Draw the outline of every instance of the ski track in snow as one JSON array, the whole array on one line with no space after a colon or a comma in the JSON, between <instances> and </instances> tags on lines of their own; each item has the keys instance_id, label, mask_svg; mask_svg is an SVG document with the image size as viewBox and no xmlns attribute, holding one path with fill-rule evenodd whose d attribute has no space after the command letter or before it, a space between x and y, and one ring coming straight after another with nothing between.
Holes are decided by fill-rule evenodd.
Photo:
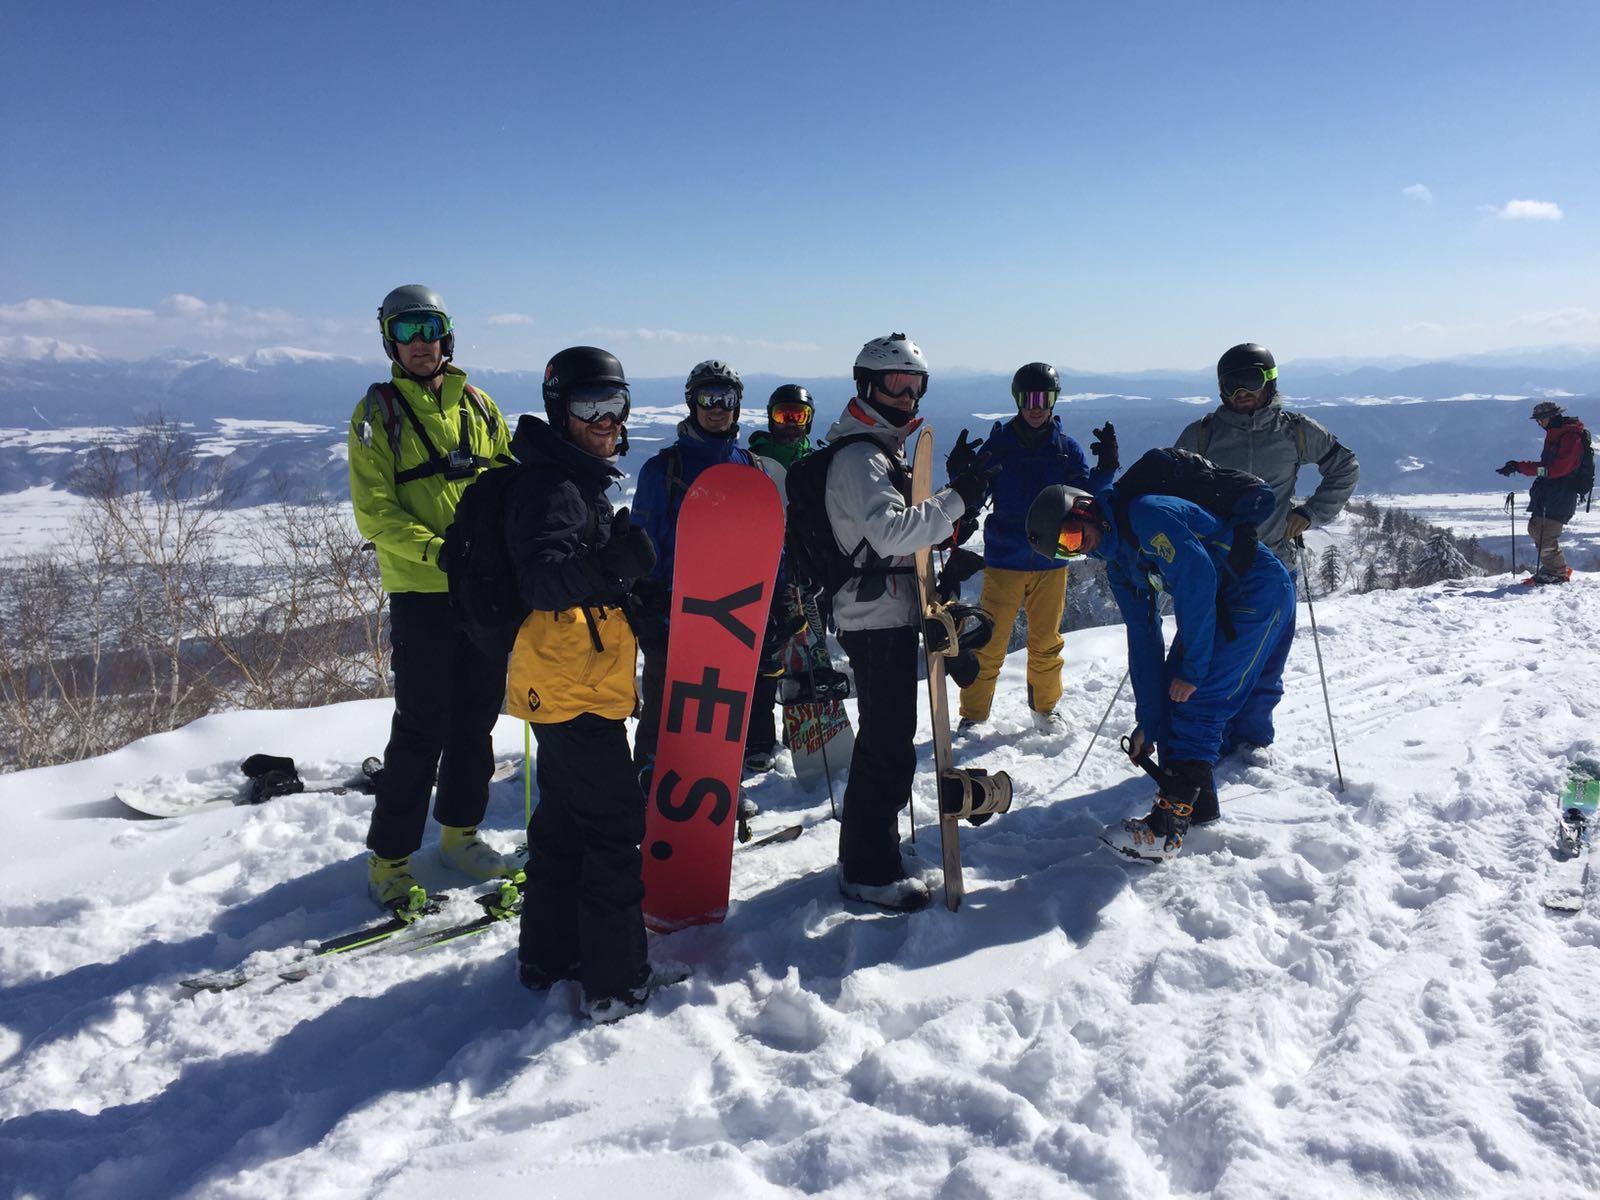
<instances>
[{"instance_id":1,"label":"ski track in snow","mask_svg":"<svg viewBox=\"0 0 1600 1200\"><path fill-rule=\"evenodd\" d=\"M938 1197L1584 1197L1600 1193L1600 919L1543 912L1537 894L1565 763L1600 750L1599 589L1587 579L1569 588L1475 596L1434 589L1331 598L1317 608L1347 787L1337 791L1309 624L1303 606L1274 748L1263 761L1219 766L1224 816L1164 869L1121 863L1098 844L1102 824L1146 808L1151 790L1114 748L1133 715L1125 692L1079 777L1070 776L1124 669L1120 628L1068 635L1067 736L1050 740L1026 722L1021 651L1007 660L992 722L957 740L957 759L1014 773L1014 810L963 836L970 894L962 910L889 917L840 900L827 800L779 771L751 784L767 828L799 818L814 828L798 841L737 854L729 921L653 940L655 954L693 964L695 975L619 1025L592 1029L576 1017L573 984L534 997L514 982L515 923L430 953L334 962L301 983L185 999L175 981L192 973L288 960L291 949L371 919L361 884L369 797L301 795L169 821L133 820L109 795L114 784L289 749L309 773L339 775L383 743L388 704L217 716L94 761L0 778L8 831L0 924L0 1193L18 1197L317 1197L471 1195L496 1182L546 1195ZM486 829L505 848L521 838L521 779L495 784ZM915 849L937 882L937 831L921 826ZM923 821L931 812L925 727L917 803ZM428 886L454 883L424 849L418 867ZM521 729L506 719L496 750L520 750Z\"/></svg>"}]
</instances>

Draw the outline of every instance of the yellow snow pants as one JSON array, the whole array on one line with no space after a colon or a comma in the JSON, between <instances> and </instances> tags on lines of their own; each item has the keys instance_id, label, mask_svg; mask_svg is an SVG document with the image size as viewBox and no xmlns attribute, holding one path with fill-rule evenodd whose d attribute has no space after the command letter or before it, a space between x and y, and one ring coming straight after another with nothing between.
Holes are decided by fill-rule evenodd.
<instances>
[{"instance_id":1,"label":"yellow snow pants","mask_svg":"<svg viewBox=\"0 0 1600 1200\"><path fill-rule=\"evenodd\" d=\"M1012 627L1019 608L1025 611L1027 626L1027 677L1030 708L1043 713L1052 710L1062 695L1063 640L1059 632L1065 604L1067 568L1027 572L986 566L979 605L995 620L994 634L987 646L977 652L978 670L976 682L960 691L960 718L980 721L987 719Z\"/></svg>"}]
</instances>

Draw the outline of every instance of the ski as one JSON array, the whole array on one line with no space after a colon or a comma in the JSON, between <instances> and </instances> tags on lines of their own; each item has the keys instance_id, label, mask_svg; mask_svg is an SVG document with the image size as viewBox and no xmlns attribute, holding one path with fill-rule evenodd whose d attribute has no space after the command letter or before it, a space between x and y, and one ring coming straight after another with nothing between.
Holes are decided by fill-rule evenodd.
<instances>
[{"instance_id":1,"label":"ski","mask_svg":"<svg viewBox=\"0 0 1600 1200\"><path fill-rule=\"evenodd\" d=\"M737 850L750 850L774 844L792 841L798 838L804 830L803 825L790 825L736 846Z\"/></svg>"},{"instance_id":2,"label":"ski","mask_svg":"<svg viewBox=\"0 0 1600 1200\"><path fill-rule=\"evenodd\" d=\"M338 956L372 953L409 953L478 933L521 912L523 879L507 879L491 890L474 894L470 899L484 910L476 918L439 925L428 918L439 915L459 893L443 892L431 897L421 909L400 913L324 941L289 962L257 971L236 969L180 980L180 986L191 993L233 991L259 979L275 977L284 982L302 981Z\"/></svg>"},{"instance_id":3,"label":"ski","mask_svg":"<svg viewBox=\"0 0 1600 1200\"><path fill-rule=\"evenodd\" d=\"M1575 763L1564 784L1559 801L1555 835L1549 847L1541 895L1542 905L1553 911L1574 913L1583 911L1592 854L1592 835L1600 803L1600 765L1589 762Z\"/></svg>"}]
</instances>

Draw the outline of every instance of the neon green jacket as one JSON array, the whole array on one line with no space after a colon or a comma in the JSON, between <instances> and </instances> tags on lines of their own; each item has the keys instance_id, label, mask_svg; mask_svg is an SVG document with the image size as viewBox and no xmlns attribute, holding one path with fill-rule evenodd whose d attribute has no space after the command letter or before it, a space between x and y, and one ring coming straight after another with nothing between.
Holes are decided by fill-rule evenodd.
<instances>
[{"instance_id":1,"label":"neon green jacket","mask_svg":"<svg viewBox=\"0 0 1600 1200\"><path fill-rule=\"evenodd\" d=\"M395 475L428 463L429 453L402 409L396 406L394 422L377 396L371 391L354 410L348 436L348 461L352 504L358 531L375 545L383 587L390 592L448 592L448 578L438 566L437 555L461 494L472 479L451 480L438 473L396 484ZM479 390L482 409L465 397L466 372L447 363L440 398L393 368L392 381L409 403L437 451L444 456L461 447L461 414L465 409L470 454L481 460L511 462L507 424L492 400Z\"/></svg>"}]
</instances>

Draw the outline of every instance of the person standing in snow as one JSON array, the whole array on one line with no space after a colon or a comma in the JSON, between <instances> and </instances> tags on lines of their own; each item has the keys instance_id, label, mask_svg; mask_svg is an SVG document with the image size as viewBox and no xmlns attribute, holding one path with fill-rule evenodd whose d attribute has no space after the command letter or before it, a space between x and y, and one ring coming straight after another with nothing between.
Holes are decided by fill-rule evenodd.
<instances>
[{"instance_id":1,"label":"person standing in snow","mask_svg":"<svg viewBox=\"0 0 1600 1200\"><path fill-rule=\"evenodd\" d=\"M676 545L675 530L683 499L701 473L715 464L734 463L757 467L753 454L737 444L739 415L743 386L739 374L725 362L710 360L697 364L688 374L684 394L690 415L678 425L678 440L646 461L640 472L634 500L634 521L647 532L658 551L658 559L647 580L641 584L635 618L644 661L642 676L643 706L635 737L634 762L642 772L653 763L661 722ZM769 698L765 728L759 721L750 721L745 746L747 760L769 768L777 745ZM774 604L768 627L769 643L776 625L794 618L782 605ZM775 657L770 644L763 649L763 672ZM741 814L750 816L754 808L741 798ZM737 540L737 530L729 530L730 539Z\"/></svg>"},{"instance_id":2,"label":"person standing in snow","mask_svg":"<svg viewBox=\"0 0 1600 1200\"><path fill-rule=\"evenodd\" d=\"M595 347L572 347L553 356L546 368L543 391L547 421L524 414L512 442L518 471L507 501L506 536L520 595L531 610L518 632L509 664L508 705L512 714L530 722L536 742L539 801L528 826L529 861L518 954L519 980L539 992L565 978L582 982L585 1012L596 1021L610 1021L643 1007L652 983L641 906L644 893L640 846L645 830L645 799L630 761L625 721L634 712L637 643L623 608L634 581L646 576L657 560L652 540L622 509L614 513L605 492L622 476L614 461L631 404L622 364L611 354Z\"/></svg>"},{"instance_id":3,"label":"person standing in snow","mask_svg":"<svg viewBox=\"0 0 1600 1200\"><path fill-rule=\"evenodd\" d=\"M350 490L357 528L373 544L389 603L395 710L367 838L369 890L376 903L389 909L417 909L427 897L412 873L409 858L422 844L430 796L436 792L434 815L442 827L438 853L445 864L477 880L514 875L517 868L479 837L493 766L491 732L504 703L506 666L476 648L451 603L442 555L445 535L463 491L484 469L510 462L507 426L491 398L468 384L466 373L452 364L454 327L442 298L430 288L415 283L396 288L385 297L377 312L384 351L393 364L390 382L374 384L353 414L348 440Z\"/></svg>"},{"instance_id":4,"label":"person standing in snow","mask_svg":"<svg viewBox=\"0 0 1600 1200\"><path fill-rule=\"evenodd\" d=\"M754 432L750 439L750 450L759 465L776 484L781 499L787 504L785 480L788 468L813 450L809 436L814 416L814 405L808 389L795 384L786 384L774 389L767 403L767 429ZM746 769L752 771L768 770L773 764L773 752L779 741L775 707L779 675L765 671L758 675L752 696L750 722L746 738ZM786 643L767 656L769 661L786 653ZM788 597L790 612L798 611L798 597Z\"/></svg>"},{"instance_id":5,"label":"person standing in snow","mask_svg":"<svg viewBox=\"0 0 1600 1200\"><path fill-rule=\"evenodd\" d=\"M1338 516L1358 484L1360 463L1319 421L1283 407L1277 384L1278 372L1273 355L1264 346L1248 343L1232 347L1218 360L1217 373L1221 404L1217 410L1184 428L1174 447L1196 453L1221 466L1241 470L1263 479L1273 491L1274 502L1270 515L1259 524L1259 538L1287 568L1293 580L1297 575L1301 535L1309 528L1326 525ZM1270 745L1275 737L1273 713L1283 694L1283 673L1293 638L1295 611L1290 609L1287 635L1263 666L1253 690L1230 722L1223 739L1222 754ZM1315 463L1321 479L1313 494L1297 503L1294 496L1300 467Z\"/></svg>"},{"instance_id":6,"label":"person standing in snow","mask_svg":"<svg viewBox=\"0 0 1600 1200\"><path fill-rule=\"evenodd\" d=\"M1110 422L1094 431L1096 467L1091 471L1079 442L1067 435L1053 409L1060 396L1060 376L1051 364L1035 361L1016 370L1010 388L1019 413L1007 423L996 422L980 456L999 471L992 488L993 510L984 522L983 582L980 603L1000 632L977 651L977 680L960 691L960 728L968 728L988 718L1011 627L1020 608L1027 613L1027 685L1029 706L1036 728L1052 734L1064 731L1064 722L1054 708L1062 695L1063 641L1060 630L1066 599L1067 571L1065 562L1035 554L1028 543L1025 525L1030 502L1048 485L1064 484L1094 492L1111 483L1119 462L1115 431Z\"/></svg>"},{"instance_id":7,"label":"person standing in snow","mask_svg":"<svg viewBox=\"0 0 1600 1200\"><path fill-rule=\"evenodd\" d=\"M1030 508L1027 520L1028 539L1034 550L1066 561L1086 554L1105 561L1107 579L1126 626L1131 680L1134 686L1137 724L1126 744L1130 760L1150 771L1158 780L1158 796L1150 813L1109 828L1103 837L1112 848L1130 857L1162 862L1178 853L1190 824L1205 824L1219 815L1212 774L1228 725L1251 694L1259 675L1291 636L1296 589L1285 567L1255 536L1254 527L1272 512L1273 492L1264 482L1238 499L1227 521L1189 501L1167 495L1139 495L1120 502L1115 485L1094 495L1062 485L1045 489ZM1178 632L1170 656L1163 641L1160 593L1170 595ZM1120 527L1119 505L1125 507L1128 538Z\"/></svg>"},{"instance_id":8,"label":"person standing in snow","mask_svg":"<svg viewBox=\"0 0 1600 1200\"><path fill-rule=\"evenodd\" d=\"M1574 516L1580 492L1579 471L1589 445L1582 420L1566 415L1562 406L1547 400L1536 405L1531 416L1546 433L1540 460L1509 460L1496 472L1506 477L1517 473L1535 477L1530 489L1527 531L1539 554L1539 569L1521 582L1533 586L1569 583L1572 574L1559 544L1560 534Z\"/></svg>"},{"instance_id":9,"label":"person standing in snow","mask_svg":"<svg viewBox=\"0 0 1600 1200\"><path fill-rule=\"evenodd\" d=\"M928 886L906 870L899 849L898 812L909 803L914 774L921 606L911 555L951 537L962 514L977 511L991 476L972 453L949 484L918 505L910 505L911 474L902 447L921 422L915 413L930 379L927 361L918 346L902 333L866 342L854 364L856 395L826 434L830 444L851 435L867 435L836 450L827 466L825 510L836 544L850 556L855 573L833 597L839 639L853 670L858 706L858 727L841 817L839 887L846 897L893 909L912 910L928 904Z\"/></svg>"}]
</instances>

